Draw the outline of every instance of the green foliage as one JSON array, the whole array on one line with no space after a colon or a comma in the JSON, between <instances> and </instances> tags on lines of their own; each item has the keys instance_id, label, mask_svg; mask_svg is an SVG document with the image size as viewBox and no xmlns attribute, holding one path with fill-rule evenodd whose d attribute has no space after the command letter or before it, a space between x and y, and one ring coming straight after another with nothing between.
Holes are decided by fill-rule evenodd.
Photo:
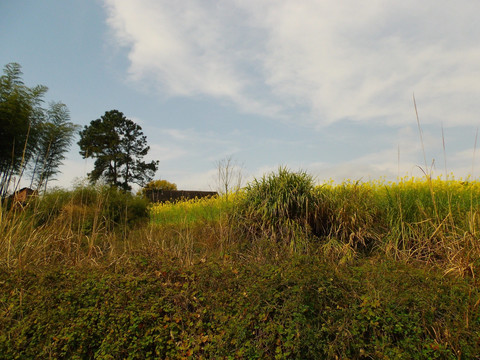
<instances>
[{"instance_id":1,"label":"green foliage","mask_svg":"<svg viewBox=\"0 0 480 360\"><path fill-rule=\"evenodd\" d=\"M480 327L478 308L479 289L463 280L446 278L431 270L391 263L365 261L338 270L314 257L301 256L278 262L254 263L230 263L211 261L186 269L167 263L144 268L142 272L114 272L107 270L57 268L41 273L0 271L0 353L6 358L180 358L319 359L354 358L435 359L474 359L480 351L480 344L476 341Z\"/></svg>"},{"instance_id":2,"label":"green foliage","mask_svg":"<svg viewBox=\"0 0 480 360\"><path fill-rule=\"evenodd\" d=\"M130 183L135 183L142 186L147 182L151 180L158 167L158 160L147 163L142 160L147 154L150 149L146 142L146 138L143 134L141 127L125 117L119 110L112 110L107 112L99 119L94 120L80 132L80 139L78 143L80 147L80 154L85 158L95 158L94 170L89 175L90 180L94 183L103 177L107 184L131 191Z\"/></svg>"},{"instance_id":3,"label":"green foliage","mask_svg":"<svg viewBox=\"0 0 480 360\"><path fill-rule=\"evenodd\" d=\"M58 172L60 166L65 158L65 153L70 147L73 140L74 134L78 128L78 126L70 122L70 116L69 111L65 104L59 103L51 103L46 111L46 117L45 122L40 125L40 134L37 144L32 173L32 185L35 181L37 189L43 186L46 190L48 181L52 179Z\"/></svg>"},{"instance_id":4,"label":"green foliage","mask_svg":"<svg viewBox=\"0 0 480 360\"><path fill-rule=\"evenodd\" d=\"M258 180L256 179L246 187L242 201L239 207L240 224L251 234L271 237L281 241L291 241L301 233L308 233L312 228L316 206L316 200L314 192L314 182L312 177L304 172L295 173L281 167L277 173L273 173Z\"/></svg>"},{"instance_id":5,"label":"green foliage","mask_svg":"<svg viewBox=\"0 0 480 360\"><path fill-rule=\"evenodd\" d=\"M16 63L11 63L6 65L3 71L5 73L0 78L0 136L1 140L0 145L0 195L5 195L9 187L13 175L22 173L34 152L38 138L39 131L38 127L43 120L43 110L41 107L42 99L47 90L45 86L40 85L30 88L23 84L21 66Z\"/></svg>"},{"instance_id":6,"label":"green foliage","mask_svg":"<svg viewBox=\"0 0 480 360\"><path fill-rule=\"evenodd\" d=\"M177 190L177 185L174 183L169 182L166 180L153 180L149 182L140 190L139 194L146 196L146 195L148 191L157 190Z\"/></svg>"},{"instance_id":7,"label":"green foliage","mask_svg":"<svg viewBox=\"0 0 480 360\"><path fill-rule=\"evenodd\" d=\"M4 74L0 78L0 136L1 140L0 145L0 195L4 196L11 185L13 176L18 177L14 187L18 185L28 166L33 167L32 176L32 183L35 181L39 188L43 183L45 187L48 181L56 173L64 158L64 154L70 146L76 126L69 122L69 116L67 106L61 103L52 103L48 109L42 108L43 97L47 91L47 87L40 85L30 88L23 84L21 66L15 62L5 65Z\"/></svg>"},{"instance_id":8,"label":"green foliage","mask_svg":"<svg viewBox=\"0 0 480 360\"><path fill-rule=\"evenodd\" d=\"M119 224L133 225L139 222L143 222L147 221L149 217L148 208L148 201L140 197L138 197L115 188L104 188L102 194L105 199L104 212L104 217L111 220L114 225Z\"/></svg>"}]
</instances>

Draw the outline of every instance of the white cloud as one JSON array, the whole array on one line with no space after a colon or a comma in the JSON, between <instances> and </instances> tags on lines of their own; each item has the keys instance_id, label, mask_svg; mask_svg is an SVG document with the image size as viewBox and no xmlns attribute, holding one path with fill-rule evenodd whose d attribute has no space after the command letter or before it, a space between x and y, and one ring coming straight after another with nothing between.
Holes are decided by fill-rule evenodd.
<instances>
[{"instance_id":1,"label":"white cloud","mask_svg":"<svg viewBox=\"0 0 480 360\"><path fill-rule=\"evenodd\" d=\"M227 2L188 0L180 2L145 0L105 0L109 24L119 44L129 48L129 73L132 80L159 90L166 96L207 96L231 101L243 111L296 121L304 121L322 125L346 118L363 121L376 118L395 125L412 117L412 93L415 92L425 123L442 120L445 124L472 124L478 120L480 87L480 48L478 44L480 24L477 20L480 4L469 0L449 1L359 1L278 1L242 0Z\"/></svg>"},{"instance_id":2,"label":"white cloud","mask_svg":"<svg viewBox=\"0 0 480 360\"><path fill-rule=\"evenodd\" d=\"M201 4L196 1L185 1L180 4L168 1L145 1L136 2L128 1L107 1L109 13L108 23L113 29L121 44L131 46L129 57L131 64L129 71L133 79L138 81L148 79L155 82L160 82L167 92L173 95L204 95L228 98L238 96L243 82L236 72L232 63L235 55L231 54L225 60L225 53L229 48L228 38L224 36L227 25L226 12L212 4Z\"/></svg>"}]
</instances>

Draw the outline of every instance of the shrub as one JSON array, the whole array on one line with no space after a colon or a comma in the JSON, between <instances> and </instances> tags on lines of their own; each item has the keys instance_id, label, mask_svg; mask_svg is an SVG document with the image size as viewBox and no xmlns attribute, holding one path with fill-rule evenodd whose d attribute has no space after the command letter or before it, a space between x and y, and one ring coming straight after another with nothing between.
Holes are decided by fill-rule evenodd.
<instances>
[{"instance_id":1,"label":"shrub","mask_svg":"<svg viewBox=\"0 0 480 360\"><path fill-rule=\"evenodd\" d=\"M103 215L113 226L118 225L133 225L139 222L147 221L149 219L148 202L147 200L116 188L106 187L102 189L102 196L105 200L105 204L103 212Z\"/></svg>"},{"instance_id":2,"label":"shrub","mask_svg":"<svg viewBox=\"0 0 480 360\"><path fill-rule=\"evenodd\" d=\"M37 226L61 220L68 221L73 230L81 229L84 233L89 233L99 228L104 228L108 230L112 230L119 225L133 225L142 221L147 221L149 217L147 200L116 188L104 186L96 187L90 186L86 187L80 186L71 191L61 189L57 189L38 198L35 203L29 209L34 217Z\"/></svg>"},{"instance_id":3,"label":"shrub","mask_svg":"<svg viewBox=\"0 0 480 360\"><path fill-rule=\"evenodd\" d=\"M177 185L174 183L169 182L166 180L152 180L143 187L137 194L137 195L141 195L144 197L146 197L147 192L153 190L177 190Z\"/></svg>"}]
</instances>

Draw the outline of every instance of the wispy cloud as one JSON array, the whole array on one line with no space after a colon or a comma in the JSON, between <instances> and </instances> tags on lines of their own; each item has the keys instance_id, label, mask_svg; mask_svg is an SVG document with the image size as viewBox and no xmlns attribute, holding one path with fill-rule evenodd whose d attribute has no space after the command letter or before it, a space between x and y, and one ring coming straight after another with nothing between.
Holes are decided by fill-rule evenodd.
<instances>
[{"instance_id":1,"label":"wispy cloud","mask_svg":"<svg viewBox=\"0 0 480 360\"><path fill-rule=\"evenodd\" d=\"M321 125L347 118L360 121L380 120L393 124L401 123L411 116L411 96L416 93L427 123L442 120L446 124L470 124L477 121L477 115L480 111L479 95L480 61L480 24L477 20L480 4L469 0L449 1L372 1L368 2L348 1L234 1L228 2L188 0L182 2L143 0L105 0L109 24L119 44L129 49L130 76L133 81L149 85L168 96L207 96L230 101L243 111L291 120L308 122Z\"/></svg>"}]
</instances>

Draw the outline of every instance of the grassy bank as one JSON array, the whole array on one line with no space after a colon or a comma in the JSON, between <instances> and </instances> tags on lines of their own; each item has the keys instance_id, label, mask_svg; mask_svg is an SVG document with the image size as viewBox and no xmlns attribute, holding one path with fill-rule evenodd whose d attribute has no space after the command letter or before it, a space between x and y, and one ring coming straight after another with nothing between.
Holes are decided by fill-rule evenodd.
<instances>
[{"instance_id":1,"label":"grassy bank","mask_svg":"<svg viewBox=\"0 0 480 360\"><path fill-rule=\"evenodd\" d=\"M171 204L149 205L141 199L108 189L79 188L73 191L52 193L30 203L24 210L3 208L0 219L0 351L4 358L243 358L316 359L320 358L429 359L475 359L480 355L480 291L477 279L480 267L479 223L480 185L473 181L407 179L394 183L376 182L315 185L310 175L282 170L258 180L236 195Z\"/></svg>"}]
</instances>

